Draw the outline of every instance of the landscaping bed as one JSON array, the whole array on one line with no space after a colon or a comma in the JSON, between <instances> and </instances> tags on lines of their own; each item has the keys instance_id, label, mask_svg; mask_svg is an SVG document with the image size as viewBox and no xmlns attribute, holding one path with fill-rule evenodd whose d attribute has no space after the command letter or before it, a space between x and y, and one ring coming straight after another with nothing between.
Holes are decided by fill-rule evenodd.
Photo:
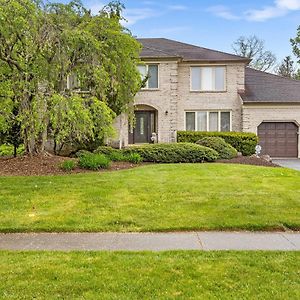
<instances>
[{"instance_id":1,"label":"landscaping bed","mask_svg":"<svg viewBox=\"0 0 300 300\"><path fill-rule=\"evenodd\" d=\"M20 156L15 158L11 157L0 157L0 176L22 176L45 175L55 175L66 174L66 172L60 168L60 164L67 160L71 160L69 157L65 157L50 155L45 156ZM113 171L117 170L128 169L136 167L138 165L127 162L111 162L109 169L103 169L96 171L98 172ZM96 172L94 171L88 170L77 167L68 173L77 173Z\"/></svg>"},{"instance_id":2,"label":"landscaping bed","mask_svg":"<svg viewBox=\"0 0 300 300\"><path fill-rule=\"evenodd\" d=\"M252 165L270 167L280 167L278 165L261 158L253 156L241 156L230 159L221 159L216 162L220 163L239 164L248 165Z\"/></svg>"}]
</instances>

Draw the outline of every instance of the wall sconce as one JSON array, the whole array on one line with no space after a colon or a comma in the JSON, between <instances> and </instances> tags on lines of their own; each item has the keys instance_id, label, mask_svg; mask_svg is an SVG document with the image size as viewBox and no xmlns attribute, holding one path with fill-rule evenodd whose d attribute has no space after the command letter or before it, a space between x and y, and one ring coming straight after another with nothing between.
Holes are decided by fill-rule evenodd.
<instances>
[{"instance_id":1,"label":"wall sconce","mask_svg":"<svg viewBox=\"0 0 300 300\"><path fill-rule=\"evenodd\" d=\"M167 117L168 115L168 111L166 109L165 114Z\"/></svg>"}]
</instances>

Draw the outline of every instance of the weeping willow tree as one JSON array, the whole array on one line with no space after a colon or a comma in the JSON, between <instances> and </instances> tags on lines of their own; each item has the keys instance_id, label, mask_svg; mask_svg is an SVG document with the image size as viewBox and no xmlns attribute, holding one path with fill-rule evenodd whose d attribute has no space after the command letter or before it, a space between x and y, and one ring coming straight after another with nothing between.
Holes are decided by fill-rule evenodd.
<instances>
[{"instance_id":1,"label":"weeping willow tree","mask_svg":"<svg viewBox=\"0 0 300 300\"><path fill-rule=\"evenodd\" d=\"M104 7L97 15L92 15L90 11L84 7L80 1L72 1L67 4L55 3L51 4L36 0L0 0L0 131L3 136L8 135L12 126L20 128L19 134L24 142L25 150L30 155L45 153L45 143L50 137L57 143L84 143L101 140L112 133L112 125L114 118L124 112L129 112L132 108L134 97L141 87L141 79L136 67L139 60L140 46L128 30L121 25L123 5L119 2L113 2Z\"/></svg>"}]
</instances>

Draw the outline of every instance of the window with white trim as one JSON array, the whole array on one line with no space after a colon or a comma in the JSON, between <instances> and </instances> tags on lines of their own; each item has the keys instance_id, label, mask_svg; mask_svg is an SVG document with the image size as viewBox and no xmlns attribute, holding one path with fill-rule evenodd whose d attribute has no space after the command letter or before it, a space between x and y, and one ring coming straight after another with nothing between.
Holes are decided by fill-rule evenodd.
<instances>
[{"instance_id":1,"label":"window with white trim","mask_svg":"<svg viewBox=\"0 0 300 300\"><path fill-rule=\"evenodd\" d=\"M197 66L192 66L190 70L191 81L190 85L191 91L224 91L226 90L226 86L225 81L226 70L225 66L216 66L212 67L208 66L203 67Z\"/></svg>"},{"instance_id":2,"label":"window with white trim","mask_svg":"<svg viewBox=\"0 0 300 300\"><path fill-rule=\"evenodd\" d=\"M231 111L190 111L185 113L185 120L186 124L185 126L187 131L223 131L221 132L231 131Z\"/></svg>"},{"instance_id":3,"label":"window with white trim","mask_svg":"<svg viewBox=\"0 0 300 300\"><path fill-rule=\"evenodd\" d=\"M144 88L145 89L158 89L159 85L158 74L158 65L156 64L151 64L147 65L138 65L138 69L140 73L143 80L148 76L148 79Z\"/></svg>"}]
</instances>

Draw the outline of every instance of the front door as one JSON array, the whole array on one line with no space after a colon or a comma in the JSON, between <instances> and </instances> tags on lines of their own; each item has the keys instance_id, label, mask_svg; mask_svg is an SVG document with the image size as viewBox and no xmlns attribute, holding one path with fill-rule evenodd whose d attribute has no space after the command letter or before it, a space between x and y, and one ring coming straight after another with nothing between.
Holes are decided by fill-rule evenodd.
<instances>
[{"instance_id":1,"label":"front door","mask_svg":"<svg viewBox=\"0 0 300 300\"><path fill-rule=\"evenodd\" d=\"M148 112L143 111L139 112L135 112L135 116L136 122L135 127L133 131L134 139L134 143L150 143L151 141L151 112Z\"/></svg>"}]
</instances>

